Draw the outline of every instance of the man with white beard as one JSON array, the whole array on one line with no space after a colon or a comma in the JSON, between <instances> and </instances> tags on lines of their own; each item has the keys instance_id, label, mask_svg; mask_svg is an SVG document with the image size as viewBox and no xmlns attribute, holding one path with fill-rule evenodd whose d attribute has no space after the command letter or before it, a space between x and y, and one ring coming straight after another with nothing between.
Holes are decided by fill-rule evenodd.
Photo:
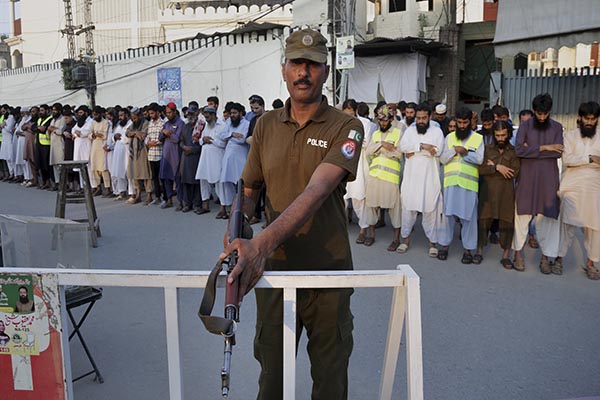
<instances>
[{"instance_id":1,"label":"man with white beard","mask_svg":"<svg viewBox=\"0 0 600 400\"><path fill-rule=\"evenodd\" d=\"M428 105L423 104L416 107L416 123L407 128L400 142L400 150L404 153L406 158L401 187L402 221L402 226L401 230L402 242L396 251L403 254L408 250L410 242L410 236L417 218L418 213L422 213L422 224L425 234L429 240L429 257L437 257L438 251L436 247L438 238L437 231L440 225L443 205L439 172L439 157L444 147L444 135L441 129L430 124L431 110Z\"/></svg>"},{"instance_id":2,"label":"man with white beard","mask_svg":"<svg viewBox=\"0 0 600 400\"><path fill-rule=\"evenodd\" d=\"M564 150L562 154L563 166L567 168L563 173L558 194L561 201L561 214L562 220L561 243L558 255L561 258L565 256L574 238L577 228L582 228L584 235L584 247L587 254L586 265L584 269L588 278L592 280L600 280L600 273L594 264L600 261L600 136L597 128L600 115L600 105L596 102L587 102L580 105L578 113L580 118L579 128L566 133L564 137ZM563 271L555 271L553 267L553 273Z\"/></svg>"},{"instance_id":3,"label":"man with white beard","mask_svg":"<svg viewBox=\"0 0 600 400\"><path fill-rule=\"evenodd\" d=\"M113 128L113 144L112 157L109 166L113 190L113 194L117 196L114 200L123 200L127 198L128 184L127 173L127 169L129 154L129 139L126 135L127 129L131 126L130 111L126 108L122 108L118 114L118 122ZM131 187L129 195L133 195L133 190Z\"/></svg>"},{"instance_id":4,"label":"man with white beard","mask_svg":"<svg viewBox=\"0 0 600 400\"><path fill-rule=\"evenodd\" d=\"M223 195L219 183L221 176L222 160L224 155L225 147L225 143L222 139L228 128L227 124L221 120L217 119L216 108L208 105L204 107L203 114L206 121L206 125L200 139L200 143L202 147L200 159L196 173L196 179L200 180L202 203L202 209L196 214L203 214L209 212L209 201L213 185L217 187L217 196ZM217 215L217 219L221 219L225 214L222 204L221 209Z\"/></svg>"},{"instance_id":5,"label":"man with white beard","mask_svg":"<svg viewBox=\"0 0 600 400\"><path fill-rule=\"evenodd\" d=\"M227 208L231 206L235 193L236 184L240 177L248 156L249 146L246 142L246 138L248 133L249 123L242 115L244 111L244 106L238 103L234 103L230 109L230 122L227 130L223 138L226 142L226 146L223 158L220 183L222 188L222 194L219 195L222 207L225 207L225 214L220 218L224 219L228 219L228 212Z\"/></svg>"}]
</instances>

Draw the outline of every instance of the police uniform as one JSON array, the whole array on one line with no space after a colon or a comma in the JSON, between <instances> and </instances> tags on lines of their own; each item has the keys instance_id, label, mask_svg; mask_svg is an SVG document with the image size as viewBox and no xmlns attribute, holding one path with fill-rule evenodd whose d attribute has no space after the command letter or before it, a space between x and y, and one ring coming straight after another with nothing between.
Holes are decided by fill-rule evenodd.
<instances>
[{"instance_id":1,"label":"police uniform","mask_svg":"<svg viewBox=\"0 0 600 400\"><path fill-rule=\"evenodd\" d=\"M276 218L304 191L317 167L322 163L334 164L348 172L347 178L340 183L308 220L306 224L268 256L264 269L282 271L313 270L352 270L352 262L343 197L346 181L354 179L359 158L363 136L363 127L359 121L328 105L327 100L323 96L320 106L306 124L300 127L290 114L291 103L288 99L284 108L266 113L258 120L253 135L253 142L242 176L246 187L259 191L266 184L265 212L268 225ZM309 356L312 364L311 373L313 380L312 399L347 399L347 366L353 346L352 331L353 325L349 299L354 289L312 289L298 290L297 303L297 342L304 327L307 331ZM282 349L283 303L281 290L256 288L257 318L254 353L262 368L259 380L260 388L258 399L281 400L283 391L283 356ZM295 36L317 35L323 37L314 30L297 31Z\"/></svg>"}]
</instances>

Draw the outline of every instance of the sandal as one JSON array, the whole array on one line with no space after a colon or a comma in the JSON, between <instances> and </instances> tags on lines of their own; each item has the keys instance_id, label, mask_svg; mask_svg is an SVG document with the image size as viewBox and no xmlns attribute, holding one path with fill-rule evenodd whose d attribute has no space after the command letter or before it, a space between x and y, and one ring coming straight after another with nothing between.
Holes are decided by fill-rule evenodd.
<instances>
[{"instance_id":1,"label":"sandal","mask_svg":"<svg viewBox=\"0 0 600 400\"><path fill-rule=\"evenodd\" d=\"M409 247L409 245L405 243L401 243L403 244L400 244L396 251L401 254L402 254L406 253Z\"/></svg>"},{"instance_id":2,"label":"sandal","mask_svg":"<svg viewBox=\"0 0 600 400\"><path fill-rule=\"evenodd\" d=\"M437 258L438 256L438 249L435 247L430 247L429 250L428 255L429 253L429 257L433 258Z\"/></svg>"},{"instance_id":3,"label":"sandal","mask_svg":"<svg viewBox=\"0 0 600 400\"><path fill-rule=\"evenodd\" d=\"M462 264L469 264L473 263L473 256L469 253L463 253L463 255L461 261Z\"/></svg>"},{"instance_id":4,"label":"sandal","mask_svg":"<svg viewBox=\"0 0 600 400\"><path fill-rule=\"evenodd\" d=\"M482 255L478 254L477 254L473 256L472 261L473 264L482 264L480 263L484 260L483 259Z\"/></svg>"},{"instance_id":5,"label":"sandal","mask_svg":"<svg viewBox=\"0 0 600 400\"><path fill-rule=\"evenodd\" d=\"M539 244L538 242L532 234L529 238L528 243L529 247L535 249L539 248Z\"/></svg>"},{"instance_id":6,"label":"sandal","mask_svg":"<svg viewBox=\"0 0 600 400\"><path fill-rule=\"evenodd\" d=\"M500 260L501 265L506 269L513 269L514 267L514 265L512 261L508 258L504 258Z\"/></svg>"},{"instance_id":7,"label":"sandal","mask_svg":"<svg viewBox=\"0 0 600 400\"><path fill-rule=\"evenodd\" d=\"M393 240L390 244L387 249L387 251L393 252L396 251L400 244L401 243L397 240Z\"/></svg>"},{"instance_id":8,"label":"sandal","mask_svg":"<svg viewBox=\"0 0 600 400\"><path fill-rule=\"evenodd\" d=\"M448 249L440 249L438 252L437 259L440 260L444 261L447 260L448 254Z\"/></svg>"},{"instance_id":9,"label":"sandal","mask_svg":"<svg viewBox=\"0 0 600 400\"><path fill-rule=\"evenodd\" d=\"M544 274L550 274L552 273L552 269L550 263L548 259L541 259L539 264L540 272Z\"/></svg>"},{"instance_id":10,"label":"sandal","mask_svg":"<svg viewBox=\"0 0 600 400\"><path fill-rule=\"evenodd\" d=\"M522 257L519 261L516 257L514 260L513 268L518 271L521 272L525 271L525 267L524 260Z\"/></svg>"},{"instance_id":11,"label":"sandal","mask_svg":"<svg viewBox=\"0 0 600 400\"><path fill-rule=\"evenodd\" d=\"M371 237L366 237L363 244L366 246L371 246L375 242L375 238Z\"/></svg>"},{"instance_id":12,"label":"sandal","mask_svg":"<svg viewBox=\"0 0 600 400\"><path fill-rule=\"evenodd\" d=\"M593 265L588 265L584 270L586 274L587 277L592 280L599 280L600 278L600 273L597 268Z\"/></svg>"},{"instance_id":13,"label":"sandal","mask_svg":"<svg viewBox=\"0 0 600 400\"><path fill-rule=\"evenodd\" d=\"M359 233L359 234L355 241L356 244L363 244L365 243L366 235L363 233Z\"/></svg>"},{"instance_id":14,"label":"sandal","mask_svg":"<svg viewBox=\"0 0 600 400\"><path fill-rule=\"evenodd\" d=\"M562 275L563 271L563 267L562 260L555 260L555 262L551 264L551 270L552 274L558 275Z\"/></svg>"}]
</instances>

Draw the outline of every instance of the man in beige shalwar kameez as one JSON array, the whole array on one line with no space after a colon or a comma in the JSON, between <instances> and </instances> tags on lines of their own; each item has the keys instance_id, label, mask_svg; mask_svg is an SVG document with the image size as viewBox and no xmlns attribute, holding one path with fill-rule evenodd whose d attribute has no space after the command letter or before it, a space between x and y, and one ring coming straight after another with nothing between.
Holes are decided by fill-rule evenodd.
<instances>
[{"instance_id":1,"label":"man in beige shalwar kameez","mask_svg":"<svg viewBox=\"0 0 600 400\"><path fill-rule=\"evenodd\" d=\"M388 209L392 225L394 229L394 238L388 247L387 251L396 251L400 244L401 213L400 183L402 160L403 155L400 149L401 130L392 126L393 112L386 106L382 106L377 113L377 117L380 129L372 134L371 143L367 146L366 154L370 159L370 165L366 188L366 205L368 209L367 221L369 225L369 232L364 242L366 246L372 245L375 239L375 225L378 219L379 209Z\"/></svg>"},{"instance_id":2,"label":"man in beige shalwar kameez","mask_svg":"<svg viewBox=\"0 0 600 400\"><path fill-rule=\"evenodd\" d=\"M583 229L584 237L584 247L587 253L587 260L585 268L586 274L589 279L596 280L600 279L600 274L594 263L600 262L600 133L597 128L600 112L600 105L594 101L580 104L579 111L580 127L564 134L564 150L562 156L564 170L560 185L559 196L561 200L561 213L562 217L561 242L559 253L559 258L565 256L572 242L578 227Z\"/></svg>"},{"instance_id":3,"label":"man in beige shalwar kameez","mask_svg":"<svg viewBox=\"0 0 600 400\"><path fill-rule=\"evenodd\" d=\"M66 123L62 115L62 105L59 103L55 103L52 107L52 120L48 130L50 134L50 156L49 165L53 167L54 178L56 185L58 185L60 178L60 169L58 164L64 162L64 136L63 136L66 125ZM56 190L57 186L52 187Z\"/></svg>"},{"instance_id":4,"label":"man in beige shalwar kameez","mask_svg":"<svg viewBox=\"0 0 600 400\"><path fill-rule=\"evenodd\" d=\"M90 165L92 173L95 176L93 181L96 186L93 187L95 196L101 195L102 193L101 183L103 182L107 193L111 193L111 180L110 175L106 167L106 153L104 149L109 131L109 126L108 121L103 118L104 110L97 105L92 112L93 122L92 121L91 136L92 142L90 156Z\"/></svg>"}]
</instances>

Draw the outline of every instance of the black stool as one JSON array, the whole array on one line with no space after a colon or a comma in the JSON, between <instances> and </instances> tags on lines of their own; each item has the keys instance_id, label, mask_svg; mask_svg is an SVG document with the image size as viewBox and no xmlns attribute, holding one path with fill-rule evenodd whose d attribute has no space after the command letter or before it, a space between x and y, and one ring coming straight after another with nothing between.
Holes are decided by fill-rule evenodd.
<instances>
[{"instance_id":1,"label":"black stool","mask_svg":"<svg viewBox=\"0 0 600 400\"><path fill-rule=\"evenodd\" d=\"M93 307L96 301L102 298L102 289L93 287L76 286L69 288L65 291L66 303L66 307L69 318L73 326L73 330L68 337L70 342L76 334L92 366L92 370L74 379L73 382L81 379L92 374L95 374L94 380L98 380L101 384L105 382L81 333L80 329ZM79 321L76 321L71 309L87 304L87 307Z\"/></svg>"},{"instance_id":2,"label":"black stool","mask_svg":"<svg viewBox=\"0 0 600 400\"><path fill-rule=\"evenodd\" d=\"M87 212L87 219L75 220L76 222L88 222L88 229L91 233L92 245L95 249L97 246L97 238L101 237L101 233L93 196L91 190L91 185L87 167L88 161L65 161L58 164L60 171L60 179L58 187L55 217L65 219L65 214L66 204L85 204ZM83 193L67 193L67 173L77 168L83 181Z\"/></svg>"}]
</instances>

